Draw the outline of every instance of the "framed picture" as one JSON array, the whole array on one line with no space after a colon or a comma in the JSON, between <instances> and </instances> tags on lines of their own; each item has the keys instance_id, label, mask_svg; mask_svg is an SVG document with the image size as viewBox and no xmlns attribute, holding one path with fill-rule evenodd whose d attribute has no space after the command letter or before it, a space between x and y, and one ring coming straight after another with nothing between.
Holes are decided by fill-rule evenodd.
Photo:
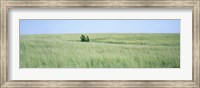
<instances>
[{"instance_id":1,"label":"framed picture","mask_svg":"<svg viewBox=\"0 0 200 88\"><path fill-rule=\"evenodd\" d=\"M1 0L1 11L0 15L1 19L0 41L1 47L0 61L1 71L0 73L1 87L23 87L27 88L32 87L113 87L152 87L183 87L200 88L199 79L199 51L200 47L199 34L199 10L200 4L199 0L173 0L175 1L167 0L131 0L89 0L85 1L81 0L77 0L73 1L69 0L34 0L30 1L18 0Z\"/></svg>"}]
</instances>

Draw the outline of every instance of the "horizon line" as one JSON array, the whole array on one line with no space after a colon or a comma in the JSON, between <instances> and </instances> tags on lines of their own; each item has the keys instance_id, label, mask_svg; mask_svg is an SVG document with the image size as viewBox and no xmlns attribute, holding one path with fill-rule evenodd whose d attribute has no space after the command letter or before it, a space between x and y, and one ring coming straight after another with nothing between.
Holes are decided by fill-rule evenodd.
<instances>
[{"instance_id":1,"label":"horizon line","mask_svg":"<svg viewBox=\"0 0 200 88\"><path fill-rule=\"evenodd\" d=\"M47 33L43 34L44 35L57 34L181 34L177 32L178 33ZM35 34L19 34L22 35L42 35L42 34L37 34L39 33Z\"/></svg>"}]
</instances>

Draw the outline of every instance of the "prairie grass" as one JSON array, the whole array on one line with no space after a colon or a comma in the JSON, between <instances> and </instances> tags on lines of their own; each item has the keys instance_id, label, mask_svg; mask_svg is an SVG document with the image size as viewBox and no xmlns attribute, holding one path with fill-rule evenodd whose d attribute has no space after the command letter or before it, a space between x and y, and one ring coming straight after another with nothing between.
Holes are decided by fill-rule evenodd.
<instances>
[{"instance_id":1,"label":"prairie grass","mask_svg":"<svg viewBox=\"0 0 200 88\"><path fill-rule=\"evenodd\" d=\"M87 34L90 38L90 42L80 42L80 34L48 34L26 35L20 35L20 67L23 68L180 68L180 34L153 34L121 33L96 33L94 34Z\"/></svg>"}]
</instances>

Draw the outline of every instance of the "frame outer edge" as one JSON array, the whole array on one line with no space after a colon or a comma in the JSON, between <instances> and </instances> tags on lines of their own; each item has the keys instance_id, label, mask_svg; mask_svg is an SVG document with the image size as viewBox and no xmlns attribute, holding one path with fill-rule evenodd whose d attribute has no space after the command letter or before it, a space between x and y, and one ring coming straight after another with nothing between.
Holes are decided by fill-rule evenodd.
<instances>
[{"instance_id":1,"label":"frame outer edge","mask_svg":"<svg viewBox=\"0 0 200 88\"><path fill-rule=\"evenodd\" d=\"M198 68L197 66L198 70L197 68L198 72L197 74L196 74L198 78L198 82L197 83L199 88L200 88L200 0L198 0L198 7L197 20L198 18L197 23L198 37L198 59L197 57L198 61L198 64L197 62Z\"/></svg>"},{"instance_id":2,"label":"frame outer edge","mask_svg":"<svg viewBox=\"0 0 200 88\"><path fill-rule=\"evenodd\" d=\"M24 2L29 0L0 0L0 40L0 80L0 88L3 87L30 87L30 85L37 87L47 87L47 85L53 87L55 87L56 85L54 85L48 84L52 82L41 82L42 84L35 82L36 85L32 84L32 82L25 82L24 85L19 85L24 83L22 82L14 82L14 85L12 85L12 82L8 83L6 83L7 81L7 77L8 75L6 74L8 70L7 65L7 61L6 61L8 53L7 51L8 47L7 41L8 39L7 35L8 30L6 28L7 23L6 19L7 15L6 13L7 9L6 7L7 1L15 1ZM192 87L200 87L200 65L200 60L199 56L200 52L200 36L199 31L200 33L200 26L199 28L200 22L200 0L193 0L195 1L193 2L197 2L194 7L195 14L194 12L193 16L195 19L193 18L193 29L196 29L194 30L193 31L193 40L195 40L194 45L195 46L193 51L195 51L195 59L192 60L197 61L193 63L194 69L193 68L194 74L193 72L194 77L193 82L194 80L195 85L189 85ZM119 82L119 85L118 82L112 82L114 83L109 82L104 84L105 83L92 82L94 83L86 82L74 82L66 83L64 82L62 86L75 87L93 87L97 86L101 87L112 86L119 87L117 86L128 87L134 87L134 85L126 83L124 84ZM176 82L174 82L174 84L170 86L171 85L166 84L165 86L163 85L162 87L183 87L184 85L184 84L180 86L176 86ZM190 1L188 0L174 0L174 2L177 1L181 2L182 1ZM58 86L61 87L60 83L57 83L57 85ZM159 88L159 84L156 83L151 85L158 85ZM147 86L135 86L138 87L145 87ZM39 2L40 0L33 0L33 1L37 1ZM42 1L49 1L47 0L41 0ZM48 0L50 1L54 1L56 0ZM113 0L113 2L115 1L119 1L117 0ZM11 83L11 85L7 85L5 84L10 84ZM151 0L146 0L147 1L151 1ZM169 1L167 0L162 0L165 1ZM106 1L108 0L104 0L102 1ZM152 0L153 1L157 1L156 0ZM57 0L60 1L62 1L61 0ZM66 0L66 1L70 1L68 0ZM52 5L51 2L50 5ZM137 84L139 85L141 83ZM138 0L133 0L136 1ZM146 83L148 84L147 81ZM65 0L63 0L64 2ZM98 1L100 0L96 0ZM140 0L142 1L144 0ZM172 0L168 0L170 1ZM161 0L158 0L159 1Z\"/></svg>"},{"instance_id":3,"label":"frame outer edge","mask_svg":"<svg viewBox=\"0 0 200 88\"><path fill-rule=\"evenodd\" d=\"M198 0L47 0L50 1L200 1ZM9 1L30 1L28 0L6 0ZM33 1L48 1L46 0L30 0Z\"/></svg>"},{"instance_id":4,"label":"frame outer edge","mask_svg":"<svg viewBox=\"0 0 200 88\"><path fill-rule=\"evenodd\" d=\"M199 36L200 32L200 25L199 27L200 23L200 17L199 19L200 15L200 3L198 0L197 5L196 3L194 7L193 11L194 9L193 16L193 44L194 42L193 47L194 50L192 50L193 52L193 79L195 86L197 86L199 88L200 86L200 78L199 74L200 76L200 69L199 71L200 67L200 64L199 66L200 62L200 55L199 57L200 53L200 34ZM197 18L194 18L195 17Z\"/></svg>"},{"instance_id":5,"label":"frame outer edge","mask_svg":"<svg viewBox=\"0 0 200 88\"><path fill-rule=\"evenodd\" d=\"M1 14L0 12L0 19L1 17L0 22L1 20L0 25L1 25L0 30L0 46L1 44L0 53L0 63L1 61L0 66L0 72L1 70L0 75L0 79L1 83L0 85L2 88L5 83L6 83L7 79L7 73L6 75L7 71L7 60L6 62L7 58L7 44L6 46L7 42L7 39L6 34L7 36L6 27L6 0L1 0L0 3L0 8L1 6L0 10Z\"/></svg>"},{"instance_id":6,"label":"frame outer edge","mask_svg":"<svg viewBox=\"0 0 200 88\"><path fill-rule=\"evenodd\" d=\"M2 79L2 65L1 67L2 63L2 57L1 59L2 54L1 56L2 49L1 51L2 43L1 43L2 41L2 36L1 38L2 32L2 27L1 29L2 25L2 21L3 23L2 19L2 15L1 17L2 12L1 8L2 10L2 5L1 4L2 0L0 0L0 46L1 44L0 48L0 88L3 84L3 83L1 79Z\"/></svg>"},{"instance_id":7,"label":"frame outer edge","mask_svg":"<svg viewBox=\"0 0 200 88\"><path fill-rule=\"evenodd\" d=\"M2 41L1 36L1 22L2 24L1 17L1 12L2 14L1 9L1 4L2 0L0 0L0 46L1 44L1 39ZM1 74L2 70L1 69L1 63L2 65L1 58L1 45L0 48L0 72L1 70L0 75L0 87L2 86L1 77L2 79Z\"/></svg>"},{"instance_id":8,"label":"frame outer edge","mask_svg":"<svg viewBox=\"0 0 200 88\"><path fill-rule=\"evenodd\" d=\"M7 5L13 7L36 7L34 6L41 7L58 7L59 5L59 9L61 7L95 7L93 8L100 7L105 8L114 7L118 7L122 8L127 7L132 7L136 6L141 7L153 7L157 6L155 7L161 6L159 7L165 6L163 7L169 6L173 7L178 6L183 6L181 7L188 6L193 6L194 3L199 1L195 0L173 0L175 1L169 0L95 0L97 1L93 0L60 0L30 0L32 1L26 0L7 0ZM132 5L133 2L136 5Z\"/></svg>"}]
</instances>

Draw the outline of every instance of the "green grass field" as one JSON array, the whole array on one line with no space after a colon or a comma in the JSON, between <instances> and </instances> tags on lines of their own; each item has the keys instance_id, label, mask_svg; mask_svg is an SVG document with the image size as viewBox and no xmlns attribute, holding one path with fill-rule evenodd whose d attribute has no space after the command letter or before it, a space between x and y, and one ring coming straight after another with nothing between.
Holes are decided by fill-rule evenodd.
<instances>
[{"instance_id":1,"label":"green grass field","mask_svg":"<svg viewBox=\"0 0 200 88\"><path fill-rule=\"evenodd\" d=\"M123 33L119 34L113 33L98 33L100 34L94 33L96 34L87 34L90 38L90 42L80 42L80 34L48 34L38 35L40 34L34 35L20 35L20 67L23 68L180 68L180 34L133 34Z\"/></svg>"}]
</instances>

